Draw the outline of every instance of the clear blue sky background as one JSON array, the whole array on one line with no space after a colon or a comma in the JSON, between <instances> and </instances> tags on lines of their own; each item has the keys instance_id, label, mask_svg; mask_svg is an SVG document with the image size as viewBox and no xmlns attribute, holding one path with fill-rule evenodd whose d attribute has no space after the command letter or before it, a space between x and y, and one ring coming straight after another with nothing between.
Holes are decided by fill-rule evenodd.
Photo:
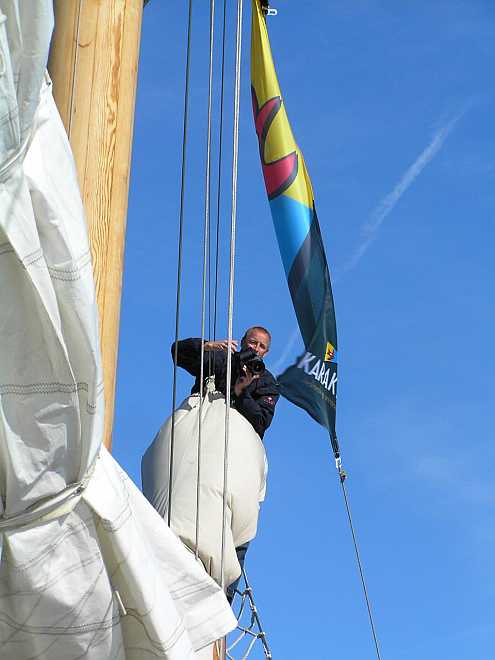
<instances>
[{"instance_id":1,"label":"clear blue sky background","mask_svg":"<svg viewBox=\"0 0 495 660\"><path fill-rule=\"evenodd\" d=\"M490 0L420 0L398 3L391 0L279 0L279 15L268 22L280 82L292 126L309 168L333 280L338 323L340 368L337 422L350 495L384 660L491 660L495 655L495 565L493 278L495 183L495 4ZM187 2L152 1L145 10L138 88L125 267L114 442L115 456L139 484L141 456L171 408L172 370L169 347L173 339ZM326 433L302 411L281 400L265 442L270 466L268 493L247 566L275 660L362 660L375 657L342 500ZM245 4L234 335L239 338L246 326L258 322L274 331L269 364L275 371L289 363L301 348L298 342L286 352L296 325L264 190L250 106L249 81L250 2ZM190 142L185 213L184 279L181 336L200 334L201 234L203 221L208 49L208 5L207 1L194 3ZM226 247L229 204L222 207L222 247L219 334L226 335ZM234 2L229 0L229 30L226 143L232 131ZM180 376L179 397L189 392L190 377ZM228 188L230 155L226 160L224 186ZM218 137L218 110L216 105L213 136Z\"/></svg>"}]
</instances>

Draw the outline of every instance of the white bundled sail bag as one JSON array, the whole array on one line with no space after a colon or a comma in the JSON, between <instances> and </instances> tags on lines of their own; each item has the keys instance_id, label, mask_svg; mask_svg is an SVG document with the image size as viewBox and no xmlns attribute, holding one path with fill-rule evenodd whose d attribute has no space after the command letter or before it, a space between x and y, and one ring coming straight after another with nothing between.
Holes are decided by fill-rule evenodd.
<instances>
[{"instance_id":1,"label":"white bundled sail bag","mask_svg":"<svg viewBox=\"0 0 495 660\"><path fill-rule=\"evenodd\" d=\"M210 381L202 405L198 394L188 397L175 412L175 424L171 497L171 527L190 550L195 551L197 540L200 559L211 576L220 582L222 557L222 520L224 485L225 422L226 404L224 395L214 391ZM241 574L235 548L253 539L256 535L259 506L265 495L267 467L264 445L252 426L234 407L229 410L229 433L227 463L225 539L223 565L226 586L230 584ZM172 420L170 416L166 421L143 457L142 466L143 492L160 514L168 520L169 473ZM198 491L198 454L200 413L201 423L200 481ZM196 527L199 516L198 540L196 539ZM199 510L196 504L199 496Z\"/></svg>"},{"instance_id":2,"label":"white bundled sail bag","mask_svg":"<svg viewBox=\"0 0 495 660\"><path fill-rule=\"evenodd\" d=\"M222 591L192 557L102 446L104 404L97 310L87 230L70 147L54 103L49 82L42 83L53 21L52 0L0 0L0 657L11 660L194 660L198 651L237 625Z\"/></svg>"}]
</instances>

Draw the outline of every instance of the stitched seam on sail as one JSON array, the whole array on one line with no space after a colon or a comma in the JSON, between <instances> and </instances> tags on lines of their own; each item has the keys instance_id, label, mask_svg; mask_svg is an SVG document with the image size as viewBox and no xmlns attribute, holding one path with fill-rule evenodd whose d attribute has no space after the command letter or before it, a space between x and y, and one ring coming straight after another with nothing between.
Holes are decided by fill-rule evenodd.
<instances>
[{"instance_id":1,"label":"stitched seam on sail","mask_svg":"<svg viewBox=\"0 0 495 660\"><path fill-rule=\"evenodd\" d=\"M0 395L27 396L25 395L34 394L73 393L77 393L81 391L89 392L89 385L85 382L78 382L78 384L54 382L52 383L38 383L23 385L19 385L8 383L4 384L0 384ZM96 401L86 401L88 413L93 414L97 407ZM103 381L97 385L95 392L95 396L100 395L103 390Z\"/></svg>"}]
</instances>

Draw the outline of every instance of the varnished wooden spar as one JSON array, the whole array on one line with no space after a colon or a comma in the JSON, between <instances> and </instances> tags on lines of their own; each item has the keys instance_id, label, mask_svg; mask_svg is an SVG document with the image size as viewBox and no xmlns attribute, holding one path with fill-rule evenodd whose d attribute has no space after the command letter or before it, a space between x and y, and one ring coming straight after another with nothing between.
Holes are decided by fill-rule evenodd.
<instances>
[{"instance_id":1,"label":"varnished wooden spar","mask_svg":"<svg viewBox=\"0 0 495 660\"><path fill-rule=\"evenodd\" d=\"M105 389L105 445L110 448L112 434L125 232L135 99L143 0L55 0L55 28L50 55L49 68L53 83L54 95L72 146L88 223L100 321L100 333Z\"/></svg>"}]
</instances>

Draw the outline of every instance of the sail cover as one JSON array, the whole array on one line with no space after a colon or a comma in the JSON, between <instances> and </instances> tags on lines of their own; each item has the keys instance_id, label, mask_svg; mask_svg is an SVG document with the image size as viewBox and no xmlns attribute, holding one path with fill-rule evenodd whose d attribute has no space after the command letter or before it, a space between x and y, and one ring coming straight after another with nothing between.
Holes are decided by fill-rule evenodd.
<instances>
[{"instance_id":1,"label":"sail cover","mask_svg":"<svg viewBox=\"0 0 495 660\"><path fill-rule=\"evenodd\" d=\"M53 21L52 1L0 0L0 531L0 656L17 660L111 660L130 660L196 658L196 651L224 635L237 624L222 592L188 552L102 446L103 396L101 361L98 344L98 322L87 230L70 147L54 103L45 69Z\"/></svg>"},{"instance_id":2,"label":"sail cover","mask_svg":"<svg viewBox=\"0 0 495 660\"><path fill-rule=\"evenodd\" d=\"M170 526L191 550L195 550L197 541L199 557L210 575L220 584L223 577L227 587L241 575L241 568L237 559L236 548L252 540L256 534L260 503L265 497L267 464L263 443L246 418L233 408L230 411L227 481L224 485L224 456L226 404L224 395L215 391L210 379L202 405L198 394L188 397L175 412L173 483L170 490L169 478L172 417L168 418L142 459L142 481L144 494L164 519L168 519L169 507L169 489L171 493ZM198 457L199 427L200 415L202 430L202 451ZM226 511L225 530L223 530L223 511L224 489L226 489ZM198 458L200 462L200 481L198 487Z\"/></svg>"},{"instance_id":3,"label":"sail cover","mask_svg":"<svg viewBox=\"0 0 495 660\"><path fill-rule=\"evenodd\" d=\"M305 346L305 353L278 378L281 393L292 402L303 408L316 420L329 430L335 452L338 453L335 426L337 369L337 337L334 307L329 272L315 207L312 187L303 156L295 141L287 116L273 62L264 13L259 0L252 1L251 66L252 97L255 126L258 137L263 174L278 242L298 323Z\"/></svg>"}]
</instances>

